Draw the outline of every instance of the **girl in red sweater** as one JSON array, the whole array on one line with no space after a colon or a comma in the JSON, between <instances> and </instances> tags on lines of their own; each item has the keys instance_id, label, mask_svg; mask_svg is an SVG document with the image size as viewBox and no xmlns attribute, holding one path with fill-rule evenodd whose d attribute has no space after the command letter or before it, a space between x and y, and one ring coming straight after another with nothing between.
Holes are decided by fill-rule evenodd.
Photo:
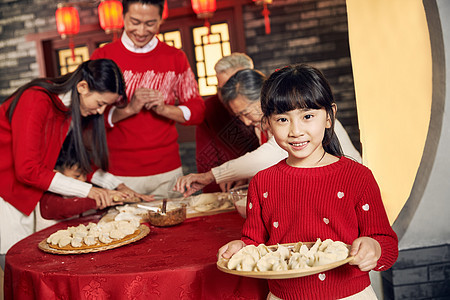
<instances>
[{"instance_id":1,"label":"girl in red sweater","mask_svg":"<svg viewBox=\"0 0 450 300\"><path fill-rule=\"evenodd\" d=\"M364 166L343 156L342 151L333 129L336 111L336 105L328 82L320 71L307 65L294 65L275 71L265 83L261 92L261 107L266 121L280 147L288 152L288 158L271 167L260 172L252 179L249 186L247 208L247 218L243 228L241 240L233 241L219 249L218 255L227 259L247 244L257 245L263 243L267 245L286 243L314 241L318 238L337 240L351 245L350 254L356 258L349 264L315 275L291 279L269 280L270 293L267 299L342 299L352 296L356 299L377 299L370 285L368 270L383 271L391 267L398 257L398 240L389 223L381 198L378 186L370 170Z\"/></svg>"},{"instance_id":2,"label":"girl in red sweater","mask_svg":"<svg viewBox=\"0 0 450 300\"><path fill-rule=\"evenodd\" d=\"M118 195L124 198L129 194L134 197L133 192L119 181L103 188L95 187L91 184L74 179L53 171L61 148L69 131L79 165L84 172L92 171L91 166L104 171L108 171L108 152L106 140L103 113L107 105L126 103L125 84L120 69L112 60L103 59L84 62L73 72L57 78L44 78L36 79L20 88L0 106L0 255L0 262L9 248L16 242L34 232L34 210L45 190L67 196L87 197L95 200L101 208L112 204L112 195ZM111 187L118 190L113 192Z\"/></svg>"}]
</instances>

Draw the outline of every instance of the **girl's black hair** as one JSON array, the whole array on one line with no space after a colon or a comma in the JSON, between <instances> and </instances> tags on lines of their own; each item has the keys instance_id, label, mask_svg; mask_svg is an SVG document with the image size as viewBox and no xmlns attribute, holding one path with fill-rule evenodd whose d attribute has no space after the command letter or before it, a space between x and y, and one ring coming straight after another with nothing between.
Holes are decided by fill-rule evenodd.
<instances>
[{"instance_id":1,"label":"girl's black hair","mask_svg":"<svg viewBox=\"0 0 450 300\"><path fill-rule=\"evenodd\" d=\"M261 92L261 108L263 113L263 117L267 119L274 114L280 114L297 109L320 109L325 108L327 114L331 120L331 127L325 129L325 134L322 143L325 151L336 156L344 156L338 139L334 131L335 118L333 107L335 103L331 88L328 82L320 70L305 64L294 64L275 71L264 83Z\"/></svg>"},{"instance_id":2,"label":"girl's black hair","mask_svg":"<svg viewBox=\"0 0 450 300\"><path fill-rule=\"evenodd\" d=\"M97 60L89 60L80 64L74 72L55 78L41 78L35 79L21 87L11 95L11 104L6 112L10 122L13 117L15 109L24 91L30 88L38 87L43 88L45 93L60 95L71 91L71 103L70 108L67 114L71 116L72 120L71 138L78 161L82 170L87 173L91 171L91 161L98 167L106 171L108 170L108 151L103 114L91 115L87 117L82 117L80 110L80 100L76 85L81 81L86 80L90 91L99 93L110 92L118 94L119 98L115 105L119 107L123 107L127 104L127 100L125 84L122 74L118 66L111 59L99 59ZM54 101L54 97L49 97ZM56 109L58 107L55 102Z\"/></svg>"},{"instance_id":3,"label":"girl's black hair","mask_svg":"<svg viewBox=\"0 0 450 300\"><path fill-rule=\"evenodd\" d=\"M70 131L67 136L60 151L57 161L55 165L55 170L59 171L60 173L64 173L65 170L71 168L75 166L80 167L80 164L77 158L72 136L72 131ZM86 172L82 173L86 174Z\"/></svg>"},{"instance_id":4,"label":"girl's black hair","mask_svg":"<svg viewBox=\"0 0 450 300\"><path fill-rule=\"evenodd\" d=\"M141 4L158 6L159 8L159 14L162 19L162 15L164 8L164 4L165 0L124 0L122 1L123 7L123 15L124 15L128 12L129 8L129 5L136 3L140 3Z\"/></svg>"}]
</instances>

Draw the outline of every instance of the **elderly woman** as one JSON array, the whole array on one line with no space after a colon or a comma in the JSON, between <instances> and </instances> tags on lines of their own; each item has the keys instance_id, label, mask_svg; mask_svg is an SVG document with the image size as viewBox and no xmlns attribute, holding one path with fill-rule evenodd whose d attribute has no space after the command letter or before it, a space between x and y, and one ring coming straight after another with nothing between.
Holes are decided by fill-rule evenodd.
<instances>
[{"instance_id":1,"label":"elderly woman","mask_svg":"<svg viewBox=\"0 0 450 300\"><path fill-rule=\"evenodd\" d=\"M255 150L235 159L229 161L204 173L194 173L178 178L175 189L187 196L201 189L206 185L214 181L219 184L226 182L231 182L253 177L256 173L277 163L287 157L287 152L280 148L271 135L264 127L263 121L261 123L262 114L260 102L260 92L265 78L264 74L257 70L246 69L236 72L221 89L222 99L230 108L245 124L254 126L255 132L259 138L261 146ZM334 129L343 149L344 155L352 158L361 163L361 158L359 152L355 149L350 140L342 125L336 120Z\"/></svg>"}]
</instances>

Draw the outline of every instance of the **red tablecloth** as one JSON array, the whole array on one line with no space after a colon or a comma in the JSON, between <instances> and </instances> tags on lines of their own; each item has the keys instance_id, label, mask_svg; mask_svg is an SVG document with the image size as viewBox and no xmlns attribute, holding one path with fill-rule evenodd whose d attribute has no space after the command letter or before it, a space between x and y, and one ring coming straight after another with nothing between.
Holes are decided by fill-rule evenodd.
<instances>
[{"instance_id":1,"label":"red tablecloth","mask_svg":"<svg viewBox=\"0 0 450 300\"><path fill-rule=\"evenodd\" d=\"M164 228L151 227L151 233L141 240L126 246L101 252L75 255L58 255L46 253L37 248L38 243L57 230L67 227L98 220L99 216L92 216L60 223L36 233L15 244L7 253L4 285L5 299L180 299L265 299L268 292L266 281L225 274L218 270L215 264L217 250L228 241L239 238L243 220L236 212L231 212L212 216L189 219L177 226Z\"/></svg>"}]
</instances>

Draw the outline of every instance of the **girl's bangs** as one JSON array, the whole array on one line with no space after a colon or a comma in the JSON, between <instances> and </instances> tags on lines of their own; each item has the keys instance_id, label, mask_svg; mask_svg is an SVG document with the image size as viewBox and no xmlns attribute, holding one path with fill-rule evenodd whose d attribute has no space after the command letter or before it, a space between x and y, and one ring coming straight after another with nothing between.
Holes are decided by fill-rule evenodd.
<instances>
[{"instance_id":1,"label":"girl's bangs","mask_svg":"<svg viewBox=\"0 0 450 300\"><path fill-rule=\"evenodd\" d=\"M278 91L274 93L276 96L272 98L273 106L275 114L281 114L292 110L299 109L321 109L323 106L320 105L312 95L308 89L302 89L302 87L298 85L286 85L282 84L278 87Z\"/></svg>"}]
</instances>

